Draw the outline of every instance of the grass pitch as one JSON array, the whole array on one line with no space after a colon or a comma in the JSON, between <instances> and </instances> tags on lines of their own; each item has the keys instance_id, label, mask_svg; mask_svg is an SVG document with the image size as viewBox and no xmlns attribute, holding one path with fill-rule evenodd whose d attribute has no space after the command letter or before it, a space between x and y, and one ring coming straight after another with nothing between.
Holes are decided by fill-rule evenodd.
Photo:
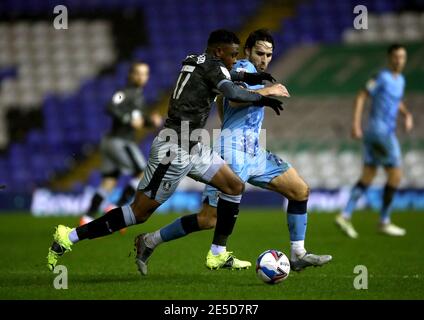
<instances>
[{"instance_id":1,"label":"grass pitch","mask_svg":"<svg viewBox=\"0 0 424 320\"><path fill-rule=\"evenodd\" d=\"M309 216L306 246L312 253L333 254L333 262L321 268L309 268L299 273L291 272L287 280L277 285L266 285L256 278L254 267L248 270L236 271L222 270L210 271L203 265L212 237L212 231L202 231L160 246L155 252L149 263L149 275L142 278L135 267L133 249L133 238L138 233L154 230L174 220L178 215L155 215L145 224L130 228L124 236L118 233L105 238L81 242L73 247L73 251L63 257L59 262L68 268L68 289L56 290L52 284L57 275L48 271L45 258L51 241L54 226L60 223L72 226L77 222L77 218L37 218L22 214L0 214L0 299L276 299L280 300L293 299L424 299L424 213L394 213L393 221L408 229L404 238L393 238L378 234L376 230L377 214L369 212L360 212L354 215L353 221L360 235L359 239L352 240L343 235L334 225L334 214L317 214L312 212ZM275 248L289 254L289 245L285 214L278 210L242 210L228 247L239 257L254 262L263 250ZM353 270L356 265L365 265L368 271L368 290L355 290L353 283L356 275Z\"/></svg>"}]
</instances>

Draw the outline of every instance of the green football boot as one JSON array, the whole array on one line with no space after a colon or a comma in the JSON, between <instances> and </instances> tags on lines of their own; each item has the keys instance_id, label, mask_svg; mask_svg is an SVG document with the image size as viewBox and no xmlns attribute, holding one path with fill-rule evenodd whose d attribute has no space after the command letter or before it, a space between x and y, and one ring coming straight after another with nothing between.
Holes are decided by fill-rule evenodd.
<instances>
[{"instance_id":1,"label":"green football boot","mask_svg":"<svg viewBox=\"0 0 424 320\"><path fill-rule=\"evenodd\" d=\"M233 252L226 251L218 255L213 255L211 251L209 251L206 258L206 267L211 270L224 269L238 270L243 269L248 269L251 265L250 261L245 261L237 259L232 253Z\"/></svg>"},{"instance_id":2,"label":"green football boot","mask_svg":"<svg viewBox=\"0 0 424 320\"><path fill-rule=\"evenodd\" d=\"M73 244L69 239L69 235L72 229L63 225L58 225L55 230L53 237L54 241L52 245L49 249L47 257L47 264L49 271L53 271L57 263L58 259L62 255L67 252L72 251L71 247Z\"/></svg>"}]
</instances>

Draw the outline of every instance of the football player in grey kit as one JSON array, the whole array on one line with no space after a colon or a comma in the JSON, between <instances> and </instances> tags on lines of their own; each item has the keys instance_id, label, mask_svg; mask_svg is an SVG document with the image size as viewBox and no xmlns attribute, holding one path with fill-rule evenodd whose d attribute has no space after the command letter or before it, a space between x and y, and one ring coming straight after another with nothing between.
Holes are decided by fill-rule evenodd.
<instances>
[{"instance_id":1,"label":"football player in grey kit","mask_svg":"<svg viewBox=\"0 0 424 320\"><path fill-rule=\"evenodd\" d=\"M146 63L136 62L131 65L128 76L128 84L123 88L117 91L113 96L107 107L107 112L112 118L112 128L102 140L100 146L102 162L101 166L102 180L100 185L93 196L89 207L86 213L80 218L80 225L84 225L94 220L95 216L98 212L101 205L115 187L118 179L121 174L131 174L133 178L123 191L120 198L116 204L120 206L127 204L135 194L137 185L141 178L146 165L145 159L136 142L136 131L146 127L160 127L162 120L158 113L154 112L149 114L143 95L143 89L149 79L149 67Z\"/></svg>"},{"instance_id":2,"label":"football player in grey kit","mask_svg":"<svg viewBox=\"0 0 424 320\"><path fill-rule=\"evenodd\" d=\"M171 196L182 179L187 176L214 186L221 191L217 206L217 221L212 245L226 246L227 240L233 229L239 209L239 203L245 185L218 154L200 142L201 133L209 114L212 102L219 93L230 100L250 102L254 105L271 107L278 115L282 109L282 101L238 87L233 81L242 81L249 84L259 84L264 80L275 81L270 74L262 72L256 73L234 72L230 73L239 53L239 40L233 32L220 29L211 33L208 40L206 52L199 55L190 55L183 61L181 71L171 96L169 105L168 116L163 129L153 142L144 175L138 187L134 201L131 205L115 208L105 215L87 224L74 229L59 224L55 231L53 243L48 252L47 263L49 269L53 270L60 256L71 249L74 244L82 240L102 237L129 226L145 222L155 210ZM233 269L248 268L251 262L238 260L227 251L220 255L221 265ZM286 93L282 90L277 96L283 97Z\"/></svg>"}]
</instances>

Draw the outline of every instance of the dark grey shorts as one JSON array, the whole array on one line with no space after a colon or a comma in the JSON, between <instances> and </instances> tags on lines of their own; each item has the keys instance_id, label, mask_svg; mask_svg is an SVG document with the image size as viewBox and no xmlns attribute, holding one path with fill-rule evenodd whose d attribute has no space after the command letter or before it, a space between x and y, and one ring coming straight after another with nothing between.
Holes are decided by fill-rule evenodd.
<instances>
[{"instance_id":1,"label":"dark grey shorts","mask_svg":"<svg viewBox=\"0 0 424 320\"><path fill-rule=\"evenodd\" d=\"M190 152L174 143L165 141L157 136L153 141L148 162L142 179L139 184L138 189L143 190L146 195L160 203L164 203L174 192L182 179L187 176L199 181L206 183L210 182L216 172L226 163L217 153L207 146L200 143L193 147Z\"/></svg>"},{"instance_id":2,"label":"dark grey shorts","mask_svg":"<svg viewBox=\"0 0 424 320\"><path fill-rule=\"evenodd\" d=\"M132 141L120 138L112 137L104 137L101 142L100 149L102 160L101 169L103 176L116 176L120 174L130 174L134 175L143 172L146 166L146 161L137 144Z\"/></svg>"}]
</instances>

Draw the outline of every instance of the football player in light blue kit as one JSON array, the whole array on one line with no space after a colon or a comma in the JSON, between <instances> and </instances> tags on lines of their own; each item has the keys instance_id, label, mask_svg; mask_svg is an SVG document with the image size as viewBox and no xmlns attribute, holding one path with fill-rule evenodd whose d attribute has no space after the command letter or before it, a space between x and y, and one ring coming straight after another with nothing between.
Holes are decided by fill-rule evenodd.
<instances>
[{"instance_id":1,"label":"football player in light blue kit","mask_svg":"<svg viewBox=\"0 0 424 320\"><path fill-rule=\"evenodd\" d=\"M217 103L218 110L222 123L222 129L221 134L214 148L225 159L232 169L243 181L259 187L277 192L288 198L287 218L291 244L291 251L290 258L292 270L298 271L310 266L317 266L322 265L330 261L332 257L328 255L315 255L306 251L304 245L307 221L307 204L309 189L307 185L291 165L270 152L260 147L259 142L259 136L264 116L263 108L253 107L246 104L235 103L218 96ZM140 270L143 274L147 274L147 261L156 246L163 242L171 241L196 231L209 229L215 227L217 217L216 213L218 190L208 185L203 194L203 207L200 213L184 216L161 229L143 236L144 246L142 255L145 266ZM247 59L239 60L234 67L239 72L243 71L252 73L266 70L272 58L274 44L273 39L268 31L261 29L251 33L246 41L245 52ZM206 266L210 269L218 269L214 264L214 256L226 251L226 247L212 245L206 260ZM249 86L248 89L255 90L263 94L266 90L271 96L274 89L278 92L283 89L286 97L290 96L282 84L275 84L269 87L259 86Z\"/></svg>"},{"instance_id":2,"label":"football player in light blue kit","mask_svg":"<svg viewBox=\"0 0 424 320\"><path fill-rule=\"evenodd\" d=\"M398 111L404 116L405 129L408 133L413 127L413 117L404 104L403 100L405 81L402 71L406 63L407 55L405 47L395 44L388 47L388 57L389 67L383 69L374 77L367 82L366 88L360 91L356 99L352 129L352 136L356 139L363 139L364 151L364 163L362 175L359 181L352 190L348 203L342 213L336 217L336 223L350 238L357 238L358 234L350 221L357 201L372 182L379 166L384 166L387 177L387 182L383 192L382 207L380 213L379 231L390 236L402 236L406 234L406 230L393 224L390 219L392 201L402 176L401 165L401 153L399 144L396 134L396 124ZM368 97L372 98L372 103L367 125L363 134L361 126L362 113L365 102Z\"/></svg>"}]
</instances>

